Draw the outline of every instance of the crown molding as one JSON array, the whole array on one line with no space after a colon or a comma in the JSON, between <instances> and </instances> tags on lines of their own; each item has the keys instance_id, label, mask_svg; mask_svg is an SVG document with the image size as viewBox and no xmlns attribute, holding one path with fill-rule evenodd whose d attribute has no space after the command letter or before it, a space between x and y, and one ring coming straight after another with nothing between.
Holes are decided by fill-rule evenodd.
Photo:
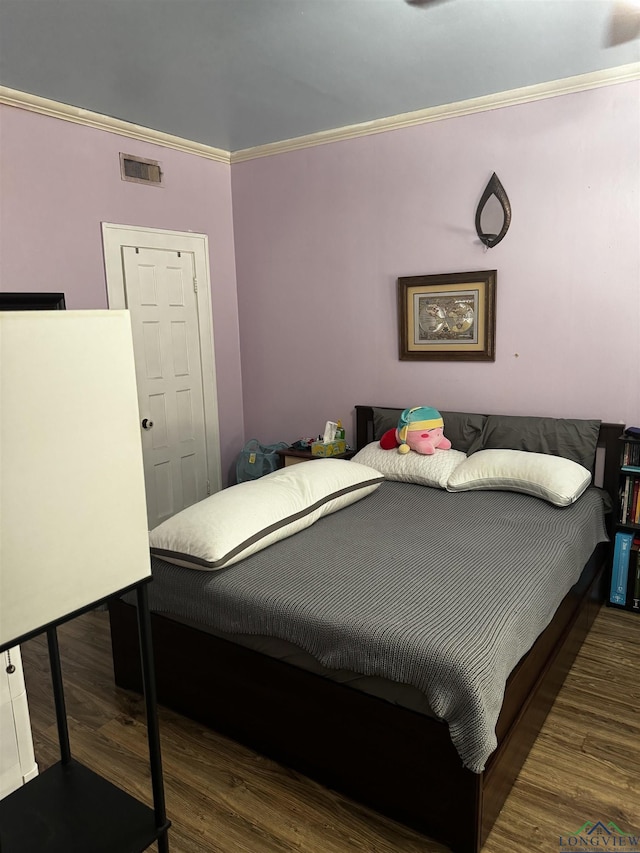
<instances>
[{"instance_id":1,"label":"crown molding","mask_svg":"<svg viewBox=\"0 0 640 853\"><path fill-rule=\"evenodd\" d=\"M226 151L131 123L122 120L5 87L0 85L0 103L29 111L137 140L196 155L229 165L230 161L230 153Z\"/></svg>"},{"instance_id":2,"label":"crown molding","mask_svg":"<svg viewBox=\"0 0 640 853\"><path fill-rule=\"evenodd\" d=\"M516 105L640 79L640 62L488 95L321 132L232 152L216 148L97 113L5 87L0 86L0 103L59 119L210 159L227 165L345 140Z\"/></svg>"},{"instance_id":3,"label":"crown molding","mask_svg":"<svg viewBox=\"0 0 640 853\"><path fill-rule=\"evenodd\" d=\"M502 92L495 94L443 105L308 135L230 153L232 164L282 153L423 124L516 105L640 79L640 62Z\"/></svg>"}]
</instances>

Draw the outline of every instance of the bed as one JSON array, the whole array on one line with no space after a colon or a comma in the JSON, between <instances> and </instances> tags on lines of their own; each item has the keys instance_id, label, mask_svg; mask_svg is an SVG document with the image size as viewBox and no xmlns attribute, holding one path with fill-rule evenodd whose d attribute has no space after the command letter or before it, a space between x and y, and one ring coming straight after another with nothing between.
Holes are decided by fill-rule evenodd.
<instances>
[{"instance_id":1,"label":"bed","mask_svg":"<svg viewBox=\"0 0 640 853\"><path fill-rule=\"evenodd\" d=\"M187 563L166 562L167 549L155 547L150 595L159 701L446 844L457 853L479 853L604 597L608 557L606 495L614 496L620 425L538 418L527 419L444 412L445 429L459 458L454 466L452 451L435 451L456 473L440 473L437 488L386 472L382 483L367 482L367 494L255 553L239 552L223 571L197 571ZM556 505L532 492L513 491L494 479L489 489L472 486L460 475L463 465L506 450L518 457L566 458L575 469L587 469L599 486L562 494ZM116 684L139 691L135 608L127 600L109 604ZM377 439L397 420L398 409L356 405L357 460L346 465L375 470ZM432 668L424 663L433 650L433 638L419 626L424 607L432 608L428 622L446 665ZM497 543L480 545L483 513L500 524ZM539 531L553 528L563 545L538 553ZM487 588L481 589L474 569L475 547L486 554ZM485 657L459 664L462 650L483 646ZM519 602L516 597L530 566L540 567ZM427 517L429 536L411 536ZM363 545L377 535L374 558ZM215 607L205 601L208 587L215 588ZM308 603L299 598L300 587L313 590ZM319 461L303 463L309 473L321 470ZM455 518L455 534L444 529L446 517ZM462 702L451 686L458 683L467 692ZM537 622L527 623L523 612L536 611ZM405 640L408 624L421 638ZM454 617L444 612L449 599L455 603ZM462 638L462 627L468 623L473 639ZM375 592L365 606L362 587ZM385 451L390 464L397 464L395 451ZM428 539L431 552L415 556ZM519 566L514 578L508 579L510 564ZM275 616L266 606L277 601ZM499 635L498 625L513 633Z\"/></svg>"}]
</instances>

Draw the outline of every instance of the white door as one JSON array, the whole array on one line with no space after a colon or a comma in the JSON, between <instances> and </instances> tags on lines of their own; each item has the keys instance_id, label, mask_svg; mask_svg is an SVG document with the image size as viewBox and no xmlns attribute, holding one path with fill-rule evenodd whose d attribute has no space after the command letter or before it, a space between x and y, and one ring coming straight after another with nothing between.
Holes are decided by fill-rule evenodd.
<instances>
[{"instance_id":1,"label":"white door","mask_svg":"<svg viewBox=\"0 0 640 853\"><path fill-rule=\"evenodd\" d=\"M214 389L212 333L209 348L206 332L211 328L207 277L207 298L203 298L200 266L205 258L198 259L198 244L189 246L189 240L198 239L199 235L181 235L152 232L115 235L116 245L108 248L107 243L114 235L103 226L105 237L105 261L109 253L116 256L106 263L110 308L127 307L131 314L146 487L149 530L185 507L200 500L221 487L217 417ZM209 323L200 315L207 311ZM116 304L124 297L125 306Z\"/></svg>"}]
</instances>

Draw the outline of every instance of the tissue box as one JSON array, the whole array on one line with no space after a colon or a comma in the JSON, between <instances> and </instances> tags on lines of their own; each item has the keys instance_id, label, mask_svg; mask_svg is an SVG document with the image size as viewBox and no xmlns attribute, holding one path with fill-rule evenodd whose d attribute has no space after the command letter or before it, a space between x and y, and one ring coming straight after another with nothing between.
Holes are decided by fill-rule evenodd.
<instances>
[{"instance_id":1,"label":"tissue box","mask_svg":"<svg viewBox=\"0 0 640 853\"><path fill-rule=\"evenodd\" d=\"M312 443L311 448L312 456L323 457L329 457L339 455L346 453L346 441L343 439L338 439L328 442L317 441Z\"/></svg>"}]
</instances>

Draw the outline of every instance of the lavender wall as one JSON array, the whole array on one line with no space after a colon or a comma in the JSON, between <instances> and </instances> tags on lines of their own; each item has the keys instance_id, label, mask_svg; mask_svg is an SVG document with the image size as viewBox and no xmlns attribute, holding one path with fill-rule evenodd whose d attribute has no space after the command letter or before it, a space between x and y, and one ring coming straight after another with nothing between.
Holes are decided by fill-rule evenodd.
<instances>
[{"instance_id":1,"label":"lavender wall","mask_svg":"<svg viewBox=\"0 0 640 853\"><path fill-rule=\"evenodd\" d=\"M102 221L207 233L209 240L223 466L225 478L244 439L290 440L319 431L327 418L342 418L350 428L354 402L403 406L429 404L443 408L590 417L640 424L640 383L623 372L640 364L640 114L637 108L640 84L629 83L241 163L234 167L1 105L0 290L65 290L69 309L107 306L100 226ZM495 363L399 362L397 352L396 279L400 275L498 269L497 354ZM485 184L494 169L503 181L513 205L513 224L504 242L487 252L474 234L474 211ZM118 151L161 160L167 183L162 191L120 181Z\"/></svg>"},{"instance_id":2,"label":"lavender wall","mask_svg":"<svg viewBox=\"0 0 640 853\"><path fill-rule=\"evenodd\" d=\"M321 431L326 419L342 417L350 427L354 403L406 406L430 404L444 409L599 418L640 424L640 299L640 84L634 82L302 150L231 166L246 434L266 441L291 440ZM401 362L398 358L396 295L397 276L498 269L496 362ZM513 222L504 242L486 251L475 234L474 213L481 194L493 170L498 174L512 202Z\"/></svg>"},{"instance_id":3,"label":"lavender wall","mask_svg":"<svg viewBox=\"0 0 640 853\"><path fill-rule=\"evenodd\" d=\"M102 247L101 221L208 234L209 242L214 334L220 416L221 448L224 480L242 444L242 401L229 165L13 108L0 106L1 182L0 211L0 291L64 291L68 309L106 308L107 300ZM120 180L119 151L161 161L165 177L165 188L151 188Z\"/></svg>"}]
</instances>

